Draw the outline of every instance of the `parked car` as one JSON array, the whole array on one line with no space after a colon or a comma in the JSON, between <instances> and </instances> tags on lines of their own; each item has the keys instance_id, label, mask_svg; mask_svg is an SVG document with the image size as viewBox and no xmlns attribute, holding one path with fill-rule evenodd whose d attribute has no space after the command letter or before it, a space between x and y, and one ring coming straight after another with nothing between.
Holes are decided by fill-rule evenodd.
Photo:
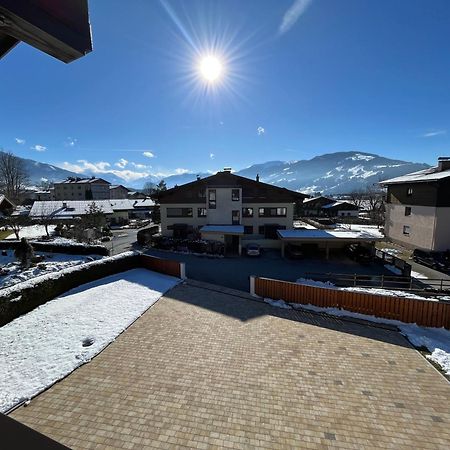
<instances>
[{"instance_id":1,"label":"parked car","mask_svg":"<svg viewBox=\"0 0 450 450\"><path fill-rule=\"evenodd\" d=\"M440 271L446 272L450 271L450 252L424 251L426 250L415 249L412 255L412 259L416 262Z\"/></svg>"},{"instance_id":2,"label":"parked car","mask_svg":"<svg viewBox=\"0 0 450 450\"><path fill-rule=\"evenodd\" d=\"M260 256L261 254L261 247L257 244L248 244L246 248L246 252L247 256Z\"/></svg>"},{"instance_id":3,"label":"parked car","mask_svg":"<svg viewBox=\"0 0 450 450\"><path fill-rule=\"evenodd\" d=\"M298 259L303 258L304 254L304 253L301 246L300 245L290 244L287 247L286 252L289 257L293 259Z\"/></svg>"},{"instance_id":4,"label":"parked car","mask_svg":"<svg viewBox=\"0 0 450 450\"><path fill-rule=\"evenodd\" d=\"M351 258L358 262L363 263L370 263L373 259L373 255L371 249L362 245L358 244L349 244L346 249L346 254Z\"/></svg>"}]
</instances>

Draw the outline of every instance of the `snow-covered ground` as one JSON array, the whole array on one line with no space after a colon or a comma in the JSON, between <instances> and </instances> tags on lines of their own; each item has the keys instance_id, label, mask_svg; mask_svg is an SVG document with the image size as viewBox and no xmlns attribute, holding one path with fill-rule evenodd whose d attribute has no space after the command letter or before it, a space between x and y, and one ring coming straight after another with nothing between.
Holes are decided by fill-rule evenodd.
<instances>
[{"instance_id":1,"label":"snow-covered ground","mask_svg":"<svg viewBox=\"0 0 450 450\"><path fill-rule=\"evenodd\" d=\"M304 309L316 312L329 314L334 316L354 318L374 322L397 326L400 331L414 346L419 348L424 347L431 353L426 357L440 366L446 375L450 376L450 331L443 328L436 328L422 327L415 324L408 324L400 321L380 318L370 315L366 315L337 308L320 307L309 304L305 304L287 303L282 300L276 300L267 298L263 300L272 306L281 308Z\"/></svg>"},{"instance_id":2,"label":"snow-covered ground","mask_svg":"<svg viewBox=\"0 0 450 450\"><path fill-rule=\"evenodd\" d=\"M35 256L44 256L44 261L35 264L27 270L21 270L19 262L15 259L13 250L7 250L7 256L0 256L0 289L52 272L57 272L68 267L79 265L84 263L102 258L101 256L95 255L89 256L41 252L37 252Z\"/></svg>"},{"instance_id":3,"label":"snow-covered ground","mask_svg":"<svg viewBox=\"0 0 450 450\"><path fill-rule=\"evenodd\" d=\"M84 363L88 362L111 342L135 320L139 317L165 293L180 281L175 278L142 269L134 269L81 286L68 292L64 295L43 305L0 328L0 411L5 412L17 404L34 396L65 376Z\"/></svg>"},{"instance_id":4,"label":"snow-covered ground","mask_svg":"<svg viewBox=\"0 0 450 450\"><path fill-rule=\"evenodd\" d=\"M384 295L396 297L408 298L415 299L432 301L445 300L450 300L450 296L441 296L437 297L427 296L427 297L419 295L409 291L393 290L378 288L354 287L339 287L328 281L317 281L310 279L300 278L296 280L296 283L309 286L325 288L331 289L352 291L365 293L367 294Z\"/></svg>"},{"instance_id":5,"label":"snow-covered ground","mask_svg":"<svg viewBox=\"0 0 450 450\"><path fill-rule=\"evenodd\" d=\"M384 234L380 231L379 227L375 225L371 225L351 224L338 224L336 230L362 231L367 232L375 236L375 237L384 238Z\"/></svg>"},{"instance_id":6,"label":"snow-covered ground","mask_svg":"<svg viewBox=\"0 0 450 450\"><path fill-rule=\"evenodd\" d=\"M33 225L27 226L22 228L19 233L19 237L21 238L23 237L27 239L34 239L42 237L47 235L45 231L45 227L41 225ZM48 229L51 237L54 234L56 225L49 225ZM10 240L15 240L16 238L15 234L13 232L5 239Z\"/></svg>"}]
</instances>

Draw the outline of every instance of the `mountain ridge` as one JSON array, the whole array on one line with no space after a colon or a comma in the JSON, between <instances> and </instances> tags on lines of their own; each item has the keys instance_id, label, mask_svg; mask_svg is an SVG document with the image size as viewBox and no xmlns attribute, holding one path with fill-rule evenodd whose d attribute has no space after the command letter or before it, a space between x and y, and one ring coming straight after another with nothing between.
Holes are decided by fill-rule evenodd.
<instances>
[{"instance_id":1,"label":"mountain ridge","mask_svg":"<svg viewBox=\"0 0 450 450\"><path fill-rule=\"evenodd\" d=\"M429 164L392 159L372 153L353 151L326 153L307 160L285 161L269 161L252 165L234 172L238 175L254 179L258 173L260 180L267 183L306 193L320 192L326 194L341 194L365 188L386 179L429 168ZM212 174L192 172L161 177L151 175L132 182L127 181L112 173L76 173L51 164L40 162L30 159L20 158L24 163L26 169L29 173L31 183L37 186L43 181L59 181L68 177L85 176L95 176L103 178L113 184L122 184L134 189L142 189L146 181L155 184L164 179L168 187L179 185L195 180L199 175L202 179Z\"/></svg>"}]
</instances>

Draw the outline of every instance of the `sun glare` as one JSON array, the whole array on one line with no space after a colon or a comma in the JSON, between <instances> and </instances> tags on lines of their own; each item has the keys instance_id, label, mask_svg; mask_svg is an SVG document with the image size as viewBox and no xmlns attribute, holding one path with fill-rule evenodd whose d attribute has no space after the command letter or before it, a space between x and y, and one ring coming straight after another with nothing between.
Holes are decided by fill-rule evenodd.
<instances>
[{"instance_id":1,"label":"sun glare","mask_svg":"<svg viewBox=\"0 0 450 450\"><path fill-rule=\"evenodd\" d=\"M217 57L213 56L207 56L202 59L200 63L200 68L199 66L201 76L208 82L212 83L218 80L221 76L223 72L223 66L221 62Z\"/></svg>"}]
</instances>

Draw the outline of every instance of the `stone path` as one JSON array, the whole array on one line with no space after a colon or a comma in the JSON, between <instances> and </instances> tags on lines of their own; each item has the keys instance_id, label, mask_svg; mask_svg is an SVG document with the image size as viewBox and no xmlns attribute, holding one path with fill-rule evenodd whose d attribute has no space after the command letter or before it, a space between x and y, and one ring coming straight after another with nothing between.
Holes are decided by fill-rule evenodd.
<instances>
[{"instance_id":1,"label":"stone path","mask_svg":"<svg viewBox=\"0 0 450 450\"><path fill-rule=\"evenodd\" d=\"M302 312L280 309L203 287L185 284L178 286L168 293L95 359L31 401L30 405L14 411L11 416L67 446L80 449L97 448L330 448L450 448L450 384L397 332Z\"/></svg>"}]
</instances>

